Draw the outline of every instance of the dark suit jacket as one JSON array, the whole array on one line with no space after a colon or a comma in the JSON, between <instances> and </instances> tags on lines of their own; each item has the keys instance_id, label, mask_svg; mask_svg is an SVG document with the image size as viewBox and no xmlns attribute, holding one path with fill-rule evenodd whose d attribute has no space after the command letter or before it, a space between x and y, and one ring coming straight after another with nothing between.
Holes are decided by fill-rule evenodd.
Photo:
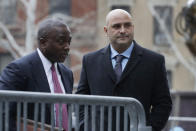
<instances>
[{"instance_id":1,"label":"dark suit jacket","mask_svg":"<svg viewBox=\"0 0 196 131\"><path fill-rule=\"evenodd\" d=\"M172 103L169 91L166 73L164 57L161 55L141 47L134 41L134 47L130 58L122 74L120 81L116 83L115 73L114 72L111 61L111 54L110 47L108 46L102 49L92 53L87 54L83 58L83 64L80 81L78 87L77 93L80 94L102 95L109 96L115 96L132 97L138 99L142 103L145 110L147 120L147 124L152 126L155 131L160 131L165 125L167 121L171 111ZM107 125L107 119L105 124Z\"/></svg>"},{"instance_id":2,"label":"dark suit jacket","mask_svg":"<svg viewBox=\"0 0 196 131\"><path fill-rule=\"evenodd\" d=\"M3 71L0 78L0 89L3 90L13 90L23 91L44 92L50 92L50 89L46 74L45 73L43 65L37 51L33 52L33 53L21 58L14 61L9 64ZM72 71L67 68L62 64L57 63L59 64L57 66L61 76L63 85L64 85L66 93L72 93L73 85L73 76ZM28 117L29 119L33 119L34 115L33 114L34 107L31 103L28 108ZM12 107L11 107L10 116L12 116L11 119L10 127L14 127L13 130L15 130L15 121L13 120L12 119L16 112L11 109L16 109ZM46 105L46 117L45 119L47 123L50 123L50 107ZM16 106L14 104L10 106Z\"/></svg>"}]
</instances>

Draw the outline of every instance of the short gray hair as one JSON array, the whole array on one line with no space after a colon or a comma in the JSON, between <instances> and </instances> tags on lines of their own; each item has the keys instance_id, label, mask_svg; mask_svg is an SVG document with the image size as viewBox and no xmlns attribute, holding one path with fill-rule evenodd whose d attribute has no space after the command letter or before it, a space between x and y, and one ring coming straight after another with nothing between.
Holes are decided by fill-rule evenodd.
<instances>
[{"instance_id":1,"label":"short gray hair","mask_svg":"<svg viewBox=\"0 0 196 131\"><path fill-rule=\"evenodd\" d=\"M49 36L50 31L56 27L61 26L65 26L69 32L71 32L69 27L63 19L59 17L49 17L45 19L40 22L38 26L37 39L39 43L40 39L48 39L48 34Z\"/></svg>"}]
</instances>

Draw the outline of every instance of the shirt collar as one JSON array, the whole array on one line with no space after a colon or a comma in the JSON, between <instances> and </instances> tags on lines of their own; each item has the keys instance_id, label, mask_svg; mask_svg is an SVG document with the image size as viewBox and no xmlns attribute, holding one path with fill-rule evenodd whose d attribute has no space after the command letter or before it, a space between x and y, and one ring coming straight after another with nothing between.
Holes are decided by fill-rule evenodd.
<instances>
[{"instance_id":1,"label":"shirt collar","mask_svg":"<svg viewBox=\"0 0 196 131\"><path fill-rule=\"evenodd\" d=\"M43 54L40 50L41 49L37 48L38 54L39 55L43 65L46 72L49 72L52 65L52 64ZM56 70L57 68L57 63L56 62L54 63Z\"/></svg>"},{"instance_id":2,"label":"shirt collar","mask_svg":"<svg viewBox=\"0 0 196 131\"><path fill-rule=\"evenodd\" d=\"M130 57L134 46L134 42L132 40L132 42L128 49L126 49L123 53L119 54L112 46L110 43L111 54L111 58L113 59L116 55L122 55L127 58L129 58Z\"/></svg>"}]
</instances>

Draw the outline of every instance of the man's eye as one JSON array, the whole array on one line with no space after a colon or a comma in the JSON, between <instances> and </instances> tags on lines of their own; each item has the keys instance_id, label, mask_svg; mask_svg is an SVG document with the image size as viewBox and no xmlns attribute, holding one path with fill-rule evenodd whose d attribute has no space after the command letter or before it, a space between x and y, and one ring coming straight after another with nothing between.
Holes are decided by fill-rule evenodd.
<instances>
[{"instance_id":1,"label":"man's eye","mask_svg":"<svg viewBox=\"0 0 196 131\"><path fill-rule=\"evenodd\" d=\"M62 43L65 41L62 39L60 39L59 42Z\"/></svg>"},{"instance_id":2,"label":"man's eye","mask_svg":"<svg viewBox=\"0 0 196 131\"><path fill-rule=\"evenodd\" d=\"M113 25L112 27L116 29L120 28L120 25L116 24L118 25Z\"/></svg>"},{"instance_id":3,"label":"man's eye","mask_svg":"<svg viewBox=\"0 0 196 131\"><path fill-rule=\"evenodd\" d=\"M132 24L131 23L127 23L123 26L128 27L132 26Z\"/></svg>"},{"instance_id":4,"label":"man's eye","mask_svg":"<svg viewBox=\"0 0 196 131\"><path fill-rule=\"evenodd\" d=\"M68 41L70 44L72 39L72 38L70 37Z\"/></svg>"},{"instance_id":5,"label":"man's eye","mask_svg":"<svg viewBox=\"0 0 196 131\"><path fill-rule=\"evenodd\" d=\"M59 39L56 41L60 44L62 44L66 41L63 39Z\"/></svg>"}]
</instances>

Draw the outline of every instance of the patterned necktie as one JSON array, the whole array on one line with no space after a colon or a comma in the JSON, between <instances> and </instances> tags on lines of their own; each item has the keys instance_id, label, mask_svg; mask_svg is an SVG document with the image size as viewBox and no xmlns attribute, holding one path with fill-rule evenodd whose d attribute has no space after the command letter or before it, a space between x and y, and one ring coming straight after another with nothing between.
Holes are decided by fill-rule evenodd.
<instances>
[{"instance_id":1,"label":"patterned necktie","mask_svg":"<svg viewBox=\"0 0 196 131\"><path fill-rule=\"evenodd\" d=\"M114 68L115 74L116 74L117 82L119 81L122 73L122 64L121 63L124 57L123 55L117 55L116 57L115 55L116 64Z\"/></svg>"},{"instance_id":2,"label":"patterned necktie","mask_svg":"<svg viewBox=\"0 0 196 131\"><path fill-rule=\"evenodd\" d=\"M54 84L54 93L63 93L63 92L60 85L57 75L54 64L51 66L52 75L52 79ZM66 104L62 104L62 118L63 126L62 124L64 130L68 131L68 117L67 108ZM55 104L56 114L56 124L58 128L59 126L59 104Z\"/></svg>"}]
</instances>

